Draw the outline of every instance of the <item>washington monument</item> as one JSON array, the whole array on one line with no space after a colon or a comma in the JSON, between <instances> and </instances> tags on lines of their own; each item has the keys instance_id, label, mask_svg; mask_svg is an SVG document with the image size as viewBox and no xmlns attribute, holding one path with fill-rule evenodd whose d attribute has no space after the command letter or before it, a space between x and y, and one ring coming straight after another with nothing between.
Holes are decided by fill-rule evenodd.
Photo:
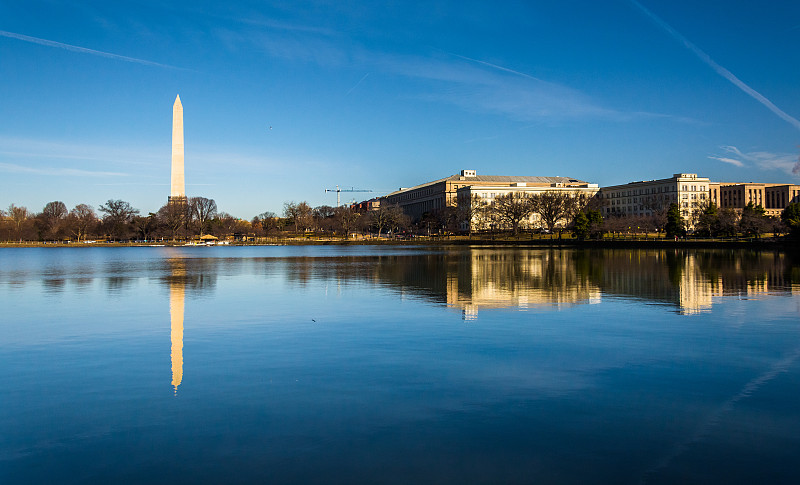
<instances>
[{"instance_id":1,"label":"washington monument","mask_svg":"<svg viewBox=\"0 0 800 485\"><path fill-rule=\"evenodd\" d=\"M172 152L171 167L171 190L169 198L169 203L177 203L186 204L186 199L184 173L184 146L183 123L183 110L179 95L178 95L173 106Z\"/></svg>"}]
</instances>

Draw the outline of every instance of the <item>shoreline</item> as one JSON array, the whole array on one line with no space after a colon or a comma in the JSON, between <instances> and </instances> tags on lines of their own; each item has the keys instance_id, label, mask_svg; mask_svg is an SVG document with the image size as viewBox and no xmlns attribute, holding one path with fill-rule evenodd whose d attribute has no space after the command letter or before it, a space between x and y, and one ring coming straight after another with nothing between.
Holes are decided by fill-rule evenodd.
<instances>
[{"instance_id":1,"label":"shoreline","mask_svg":"<svg viewBox=\"0 0 800 485\"><path fill-rule=\"evenodd\" d=\"M573 239L544 239L522 240L500 239L451 239L441 238L427 239L370 240L314 239L282 239L273 241L245 242L209 245L178 242L118 242L73 243L37 242L1 242L0 248L78 248L169 247L177 248L182 247L247 247L270 246L471 246L561 248L606 249L666 249L670 248L691 249L736 249L779 250L800 250L800 241L792 239L744 239L740 240L690 239L679 240L653 239L640 239L596 240L581 241Z\"/></svg>"}]
</instances>

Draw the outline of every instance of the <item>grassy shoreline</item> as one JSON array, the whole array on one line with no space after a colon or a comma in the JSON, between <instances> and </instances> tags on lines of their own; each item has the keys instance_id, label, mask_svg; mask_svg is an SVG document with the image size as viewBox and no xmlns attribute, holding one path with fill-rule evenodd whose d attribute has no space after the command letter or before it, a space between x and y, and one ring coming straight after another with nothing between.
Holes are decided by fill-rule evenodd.
<instances>
[{"instance_id":1,"label":"grassy shoreline","mask_svg":"<svg viewBox=\"0 0 800 485\"><path fill-rule=\"evenodd\" d=\"M638 238L591 240L582 241L570 238L539 238L535 239L500 237L496 238L442 237L403 239L370 239L346 240L339 238L318 238L272 238L268 240L245 242L235 242L208 246L177 241L123 242L64 243L50 242L0 242L0 248L91 248L104 247L108 248L131 247L228 247L255 246L305 246L328 245L355 246L458 246L541 247L612 248L686 248L709 249L721 248L740 249L800 249L800 241L786 238L736 239L685 239L675 240L659 238Z\"/></svg>"}]
</instances>

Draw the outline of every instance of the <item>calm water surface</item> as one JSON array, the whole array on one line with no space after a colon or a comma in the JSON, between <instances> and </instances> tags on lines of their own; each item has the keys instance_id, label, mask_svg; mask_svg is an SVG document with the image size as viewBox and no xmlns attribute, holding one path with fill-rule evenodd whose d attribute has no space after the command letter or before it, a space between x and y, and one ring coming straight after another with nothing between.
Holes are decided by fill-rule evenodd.
<instances>
[{"instance_id":1,"label":"calm water surface","mask_svg":"<svg viewBox=\"0 0 800 485\"><path fill-rule=\"evenodd\" d=\"M0 249L0 483L555 483L800 483L800 257L785 253L738 251L570 251L468 248L232 247L228 248L118 248Z\"/></svg>"}]
</instances>

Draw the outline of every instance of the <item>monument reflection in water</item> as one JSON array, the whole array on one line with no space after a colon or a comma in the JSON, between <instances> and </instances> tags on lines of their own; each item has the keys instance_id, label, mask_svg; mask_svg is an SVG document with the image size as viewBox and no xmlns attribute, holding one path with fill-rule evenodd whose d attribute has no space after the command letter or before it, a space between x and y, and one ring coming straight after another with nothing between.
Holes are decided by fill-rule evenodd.
<instances>
[{"instance_id":1,"label":"monument reflection in water","mask_svg":"<svg viewBox=\"0 0 800 485\"><path fill-rule=\"evenodd\" d=\"M186 276L185 269L182 261L178 260L169 262L173 267L170 279L169 292L171 330L170 334L171 340L172 385L176 395L178 387L181 383L183 374L183 343L184 321L184 312Z\"/></svg>"},{"instance_id":2,"label":"monument reflection in water","mask_svg":"<svg viewBox=\"0 0 800 485\"><path fill-rule=\"evenodd\" d=\"M800 262L795 254L780 252L665 250L644 251L457 248L234 247L229 248L0 250L0 297L5 311L0 342L0 483L642 483L800 483L796 459L800 452L800 325Z\"/></svg>"}]
</instances>

